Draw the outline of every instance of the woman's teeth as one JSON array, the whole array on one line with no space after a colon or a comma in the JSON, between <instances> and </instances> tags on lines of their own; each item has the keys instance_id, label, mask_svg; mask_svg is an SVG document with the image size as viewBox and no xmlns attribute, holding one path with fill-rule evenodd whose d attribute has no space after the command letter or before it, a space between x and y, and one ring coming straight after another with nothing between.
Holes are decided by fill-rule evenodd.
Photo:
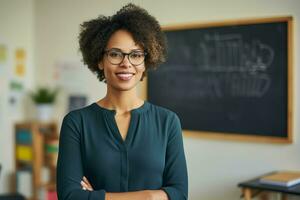
<instances>
[{"instance_id":1,"label":"woman's teeth","mask_svg":"<svg viewBox=\"0 0 300 200\"><path fill-rule=\"evenodd\" d=\"M130 80L132 78L133 74L131 73L118 73L117 75L120 79L125 80Z\"/></svg>"}]
</instances>

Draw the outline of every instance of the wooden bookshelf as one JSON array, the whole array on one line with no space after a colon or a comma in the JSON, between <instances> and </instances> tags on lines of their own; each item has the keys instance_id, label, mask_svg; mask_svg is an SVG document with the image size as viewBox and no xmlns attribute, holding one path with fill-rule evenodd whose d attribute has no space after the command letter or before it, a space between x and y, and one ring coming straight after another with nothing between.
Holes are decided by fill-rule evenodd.
<instances>
[{"instance_id":1,"label":"wooden bookshelf","mask_svg":"<svg viewBox=\"0 0 300 200\"><path fill-rule=\"evenodd\" d=\"M21 193L25 191L25 195L27 199L38 200L39 190L42 188L48 188L48 184L52 186L51 188L55 188L55 176L56 166L47 162L49 158L46 152L45 147L48 142L58 140L57 124L53 122L49 123L36 122L22 122L15 124L15 158L16 180L16 191ZM45 167L49 172L49 179L47 183L44 183L42 179L42 168ZM31 182L24 185L24 177Z\"/></svg>"}]
</instances>

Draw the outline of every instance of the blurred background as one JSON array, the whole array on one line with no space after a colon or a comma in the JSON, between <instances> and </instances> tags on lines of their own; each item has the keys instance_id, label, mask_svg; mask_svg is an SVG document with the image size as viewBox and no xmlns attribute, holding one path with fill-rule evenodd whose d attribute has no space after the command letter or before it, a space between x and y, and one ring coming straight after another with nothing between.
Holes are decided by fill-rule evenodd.
<instances>
[{"instance_id":1,"label":"blurred background","mask_svg":"<svg viewBox=\"0 0 300 200\"><path fill-rule=\"evenodd\" d=\"M99 82L96 78L81 62L81 56L78 50L78 42L79 24L99 15L111 15L130 1L110 0L0 0L0 163L2 167L0 177L0 194L9 193L18 190L29 190L19 183L32 179L32 175L24 173L20 175L17 184L15 174L18 169L24 167L24 163L33 159L33 153L28 151L26 141L37 146L41 145L38 137L27 138L26 131L37 132L42 132L46 138L43 145L48 145L45 151L50 157L39 157L42 161L26 167L37 167L48 160L55 159L56 141L63 116L70 110L96 101L105 95L105 84ZM258 17L293 16L294 20L294 107L294 142L290 144L272 144L201 139L184 136L184 143L187 160L189 176L189 200L235 200L240 199L241 190L237 187L238 183L268 172L281 169L300 170L300 146L299 127L300 109L299 100L300 94L299 45L300 27L298 23L300 19L300 0L229 0L225 1L213 0L136 0L132 2L143 7L156 17L162 26L183 23L200 23L217 21ZM22 123L35 120L38 114L36 104L44 100L33 99L31 94L41 87L50 88L50 94L59 88L53 108L52 120L56 124L47 124ZM55 182L51 162L48 168L40 167L40 178L35 177L35 181L51 180ZM36 191L41 199L51 198L47 191ZM48 120L48 116L41 115L40 119ZM18 153L20 164L16 155L16 151ZM279 198L274 193L274 199Z\"/></svg>"}]
</instances>

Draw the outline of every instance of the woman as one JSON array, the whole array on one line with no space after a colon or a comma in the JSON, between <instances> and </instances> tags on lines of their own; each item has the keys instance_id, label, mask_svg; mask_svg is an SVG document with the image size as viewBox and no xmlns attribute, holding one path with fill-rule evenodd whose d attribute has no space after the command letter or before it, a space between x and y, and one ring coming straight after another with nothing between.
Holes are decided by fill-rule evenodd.
<instances>
[{"instance_id":1,"label":"woman","mask_svg":"<svg viewBox=\"0 0 300 200\"><path fill-rule=\"evenodd\" d=\"M180 122L177 116L173 112L140 99L137 95L137 85L143 78L147 70L156 66L164 61L166 54L166 46L164 36L157 21L143 9L132 4L128 4L114 15L110 17L101 16L96 19L83 23L79 39L80 47L84 62L92 72L96 73L100 81L105 81L107 86L107 95L102 99L84 108L70 112L64 118L61 130L57 174L57 189L59 199L124 200L182 200L187 199L188 185L186 164L182 140Z\"/></svg>"}]
</instances>

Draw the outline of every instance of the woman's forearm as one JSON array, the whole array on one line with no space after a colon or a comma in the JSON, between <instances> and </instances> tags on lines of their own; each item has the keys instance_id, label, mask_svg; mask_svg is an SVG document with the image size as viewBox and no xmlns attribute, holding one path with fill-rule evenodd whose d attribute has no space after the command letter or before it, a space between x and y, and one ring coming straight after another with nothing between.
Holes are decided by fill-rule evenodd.
<instances>
[{"instance_id":1,"label":"woman's forearm","mask_svg":"<svg viewBox=\"0 0 300 200\"><path fill-rule=\"evenodd\" d=\"M141 191L132 192L116 193L106 193L105 198L105 200L168 200L168 197L166 193L162 190L145 190Z\"/></svg>"},{"instance_id":2,"label":"woman's forearm","mask_svg":"<svg viewBox=\"0 0 300 200\"><path fill-rule=\"evenodd\" d=\"M165 191L163 190L140 190L142 191L128 192L112 193L106 192L105 196L105 200L169 200L169 199ZM93 191L93 188L91 184L85 176L84 176L81 182L82 189L86 190Z\"/></svg>"}]
</instances>

